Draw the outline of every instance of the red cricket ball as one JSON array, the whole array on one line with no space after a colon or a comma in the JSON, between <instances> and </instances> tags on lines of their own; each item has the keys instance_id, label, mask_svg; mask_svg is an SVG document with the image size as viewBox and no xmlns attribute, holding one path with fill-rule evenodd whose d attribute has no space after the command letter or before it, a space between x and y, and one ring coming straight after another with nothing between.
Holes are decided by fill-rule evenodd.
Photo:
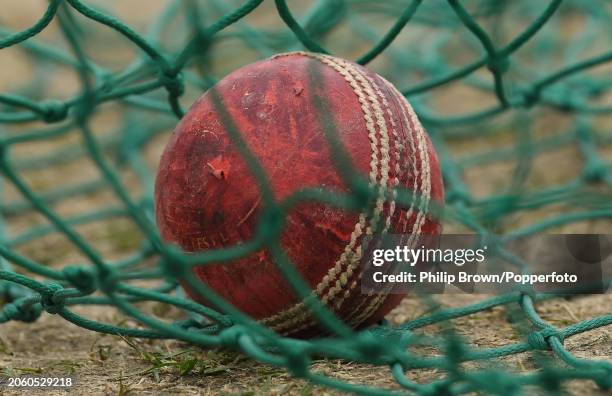
<instances>
[{"instance_id":1,"label":"red cricket ball","mask_svg":"<svg viewBox=\"0 0 612 396\"><path fill-rule=\"evenodd\" d=\"M162 237L190 252L241 244L254 236L262 206L260 188L247 164L229 135L218 110L219 100L249 148L266 171L276 199L280 200L305 187L323 187L337 191L348 192L332 157L333 153L324 132L324 118L333 120L336 132L357 171L372 184L389 188L406 187L422 197L406 208L391 200L380 198L369 213L351 213L319 203L301 204L289 212L281 238L281 245L300 273L323 303L352 327L363 327L377 322L401 301L403 295L369 295L361 293L359 259L362 241L377 220L388 233L439 234L442 226L429 213L432 200L442 203L444 194L438 159L429 139L408 102L388 81L356 64L331 56L299 52L279 55L238 69L219 82L215 88L217 100L208 91L195 103L176 128L162 156L156 181L156 217ZM234 306L282 334L302 336L316 334L318 327L310 312L298 299L271 259L267 251L260 251L231 263L195 267L194 274ZM315 102L324 103L327 114L323 118ZM188 291L193 298L205 304L202 298Z\"/></svg>"}]
</instances>

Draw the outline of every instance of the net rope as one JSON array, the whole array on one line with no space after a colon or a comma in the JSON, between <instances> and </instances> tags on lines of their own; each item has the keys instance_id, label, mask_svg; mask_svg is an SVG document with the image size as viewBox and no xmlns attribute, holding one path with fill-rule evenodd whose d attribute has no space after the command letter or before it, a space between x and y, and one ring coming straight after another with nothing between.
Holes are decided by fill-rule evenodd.
<instances>
[{"instance_id":1,"label":"net rope","mask_svg":"<svg viewBox=\"0 0 612 396\"><path fill-rule=\"evenodd\" d=\"M171 1L142 34L122 21L121 16L79 0L50 0L44 14L31 26L19 32L0 26L0 50L19 46L35 63L40 73L19 91L0 93L0 170L4 184L16 189L23 199L1 200L0 273L0 324L12 321L34 322L46 311L91 331L132 337L179 340L207 347L224 347L238 350L258 361L287 369L290 374L318 385L361 394L459 394L478 392L513 395L532 385L553 392L572 379L587 379L605 390L612 387L612 362L579 358L563 346L566 338L612 324L612 313L558 328L543 320L535 308L539 302L555 297L524 289L457 308L442 308L433 297L420 297L430 313L396 326L384 324L357 332L347 327L317 299L305 299L313 316L332 334L328 338L301 340L282 337L236 309L189 275L192 266L231 261L265 247L298 296L307 297L311 292L282 251L279 238L287 211L301 202L316 200L352 211L367 207L374 192L352 177L350 170L339 169L351 187L351 195L317 189L303 190L282 201L275 201L256 158L248 151L230 117L223 117L230 136L241 148L263 190L263 210L255 238L240 245L188 255L161 240L153 219L153 172L144 161L144 149L156 136L171 129L185 112L181 99L188 88L202 92L223 77L205 72L212 59L229 41L238 40L259 58L297 49L348 57L339 40L331 38L335 28L346 24L371 47L352 59L365 66L384 57L390 65L388 75L412 104L438 150L447 192L443 218L490 239L501 252L511 239L557 229L567 224L612 217L611 164L602 153L612 140L601 119L612 114L612 106L604 100L612 92L612 80L598 69L612 62L611 48L589 50L596 37L612 35L612 11L605 1L589 0L515 1L390 1L340 0L318 1L298 13L284 0L274 0L276 28L252 25L247 16L269 2ZM521 341L484 349L468 343L453 330L452 320L495 308L504 306L521 332ZM140 250L121 260L110 260L92 246L75 228L119 217L131 220L144 236ZM575 179L549 187L534 188L526 184L536 157L561 147L576 147L583 164ZM321 357L346 360L390 368L398 387L387 389L342 380L312 370L312 361ZM43 191L35 190L22 174L80 160L91 160L99 172L100 178ZM53 233L62 233L87 261L55 267L27 257L16 249ZM459 83L490 95L496 103L475 112L447 115L433 103L437 90ZM100 30L112 31L116 39L130 42L139 53L135 60L116 71L98 64L90 54L96 50L88 41ZM466 171L508 160L516 161L509 188L483 198L475 196L465 178ZM81 88L77 95L63 100L41 97L44 73L57 65L77 73ZM111 191L121 203L69 217L61 216L54 206L61 201L105 190ZM142 325L126 327L95 321L75 313L72 307L85 305L112 306ZM538 370L515 372L492 365L466 369L464 362L479 362L526 352L535 354ZM123 125L111 135L96 136L91 119L99 108L110 103L121 103ZM451 151L453 142L477 142L518 124L513 142L458 156ZM567 209L495 237L504 221L517 213L561 205ZM148 300L168 304L190 314L188 319L167 323L145 313L137 305ZM533 124L546 112L572 118L567 130L542 137L533 135ZM24 144L39 144L74 133L79 139L43 154L12 157L14 147ZM561 17L579 13L585 20L583 29L562 46L564 53L558 55L563 29ZM15 234L8 231L12 218L35 211L49 222ZM405 30L415 25L434 33L426 45L395 46ZM188 300L179 290L179 278L215 305L215 310ZM438 369L443 375L424 384L409 380L407 370ZM52 45L37 36L51 25L58 26L66 46ZM137 177L143 193L130 193L120 173L129 168ZM384 17L390 27L382 34L364 21L366 13ZM178 19L187 36L174 46L165 45L163 40L175 30ZM511 34L489 26L503 17L518 21ZM412 350L417 346L434 347L440 353L431 357ZM437 323L439 332L425 337L417 330ZM413 76L414 85L401 86L393 76ZM159 280L154 287L138 286L137 280ZM465 39L462 48L450 46L458 34ZM398 191L398 202L407 202L412 195ZM328 136L337 155L342 149ZM468 61L457 65L456 57Z\"/></svg>"}]
</instances>

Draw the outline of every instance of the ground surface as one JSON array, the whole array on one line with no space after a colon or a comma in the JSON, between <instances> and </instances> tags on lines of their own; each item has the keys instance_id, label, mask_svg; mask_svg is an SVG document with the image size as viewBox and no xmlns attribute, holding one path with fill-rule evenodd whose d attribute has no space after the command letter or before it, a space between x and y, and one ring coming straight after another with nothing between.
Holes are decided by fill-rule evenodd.
<instances>
[{"instance_id":1,"label":"ground surface","mask_svg":"<svg viewBox=\"0 0 612 396\"><path fill-rule=\"evenodd\" d=\"M13 323L3 326L0 354L0 365L5 373L21 374L70 375L75 377L77 384L72 394L140 394L269 395L293 394L300 395L336 393L293 379L282 370L261 364L230 351L203 350L175 341L145 341L98 334L78 328L55 316L45 315L33 325ZM497 308L492 310L452 321L459 333L479 347L495 347L521 340L506 318L506 309ZM609 313L612 295L600 295L566 300L562 299L545 302L538 306L538 311L546 321L560 327L595 316ZM314 364L313 371L327 373L334 377L371 385L398 388L388 370L383 368L373 370L371 366L337 361L319 361ZM565 346L578 357L612 360L612 332L609 327L576 335L566 340ZM423 311L417 300L408 298L389 317L390 321L399 322L418 317ZM525 353L503 359L500 363L518 372L525 372L533 368L533 357ZM575 395L602 394L593 383L575 380L569 387L570 393ZM445 296L439 300L446 306L459 306L481 300L484 296ZM426 370L414 370L406 374L417 382L427 382L441 374ZM115 323L122 319L104 310L93 312L78 308L77 312ZM180 374L192 361L195 367L189 374ZM425 332L437 331L434 326L424 328ZM63 390L48 394L64 394ZM4 394L19 394L19 392L8 392Z\"/></svg>"}]
</instances>

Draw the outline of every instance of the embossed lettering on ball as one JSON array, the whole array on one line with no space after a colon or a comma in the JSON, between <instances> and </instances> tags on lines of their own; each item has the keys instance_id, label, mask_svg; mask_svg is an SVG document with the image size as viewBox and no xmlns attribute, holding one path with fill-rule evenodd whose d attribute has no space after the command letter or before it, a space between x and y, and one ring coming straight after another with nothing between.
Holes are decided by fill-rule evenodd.
<instances>
[{"instance_id":1,"label":"embossed lettering on ball","mask_svg":"<svg viewBox=\"0 0 612 396\"><path fill-rule=\"evenodd\" d=\"M280 240L283 249L321 301L352 327L361 328L377 322L401 301L402 294L361 294L359 259L364 237L371 232L373 222L379 219L386 233L439 234L442 226L430 213L433 202L443 202L443 188L438 159L431 143L410 105L394 86L378 75L354 63L331 56L298 52L279 55L238 69L220 81L214 89L225 111L267 174L276 199L280 200L305 187L324 187L335 191L350 192L333 161L334 154L326 137L323 119L332 120L335 131L357 171L372 184L389 188L404 187L418 195L408 207L381 196L369 211L353 213L319 203L302 203L289 212ZM218 110L218 103L208 91L194 104L175 130L162 156L156 182L156 217L162 237L188 251L202 251L244 243L255 235L262 206L260 188L246 162L233 142ZM308 336L320 332L315 319L296 296L265 250L229 263L194 268L194 275L236 307L283 335ZM325 104L325 118L316 102ZM206 304L201 298L188 291L194 299Z\"/></svg>"}]
</instances>

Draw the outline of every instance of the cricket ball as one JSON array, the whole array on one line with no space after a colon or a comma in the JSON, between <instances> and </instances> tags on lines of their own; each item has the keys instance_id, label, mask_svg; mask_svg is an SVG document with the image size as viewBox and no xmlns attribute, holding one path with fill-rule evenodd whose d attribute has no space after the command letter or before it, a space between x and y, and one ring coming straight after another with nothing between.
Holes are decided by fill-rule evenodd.
<instances>
[{"instance_id":1,"label":"cricket ball","mask_svg":"<svg viewBox=\"0 0 612 396\"><path fill-rule=\"evenodd\" d=\"M402 300L403 294L363 294L360 289L362 242L378 226L386 233L421 234L440 234L442 225L431 214L432 202L443 203L443 185L438 160L432 144L410 105L394 86L380 76L354 63L327 55L296 52L279 55L242 67L224 78L195 102L176 128L161 158L155 189L157 223L164 240L180 245L187 252L205 251L240 244L254 237L262 211L261 187L229 132L228 119L266 173L275 199L281 201L300 189L320 187L343 193L351 192L339 171L326 132L330 124L357 172L381 193L367 210L357 213L314 202L298 204L289 211L279 238L282 248L318 298L344 322L357 329L376 323ZM240 310L283 335L308 336L319 333L318 323L278 270L268 251L264 249L232 262L193 267L195 276ZM399 186L413 193L413 203L400 205L392 193ZM187 289L192 298L204 304L206 300Z\"/></svg>"}]
</instances>

